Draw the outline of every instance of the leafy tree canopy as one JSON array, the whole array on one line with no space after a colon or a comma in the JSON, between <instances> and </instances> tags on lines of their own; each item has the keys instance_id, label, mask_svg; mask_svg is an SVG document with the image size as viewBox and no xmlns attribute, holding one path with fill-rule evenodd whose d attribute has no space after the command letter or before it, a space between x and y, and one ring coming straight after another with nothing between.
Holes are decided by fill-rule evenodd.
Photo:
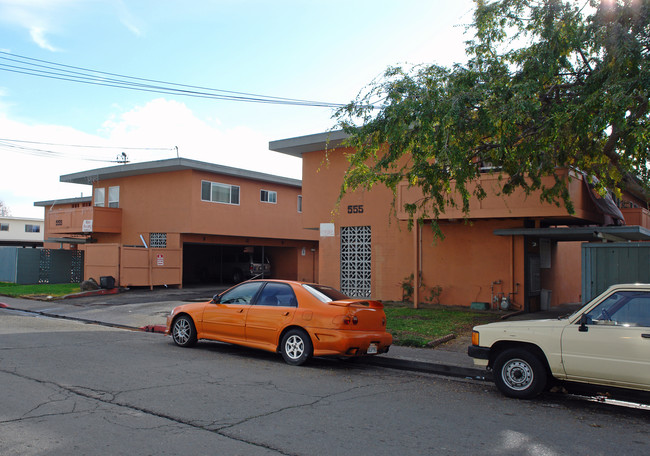
<instances>
[{"instance_id":1,"label":"leafy tree canopy","mask_svg":"<svg viewBox=\"0 0 650 456\"><path fill-rule=\"evenodd\" d=\"M405 207L412 217L418 212L435 221L448 206L461 206L468 216L470 197L485 198L486 192L478 180L482 166L488 165L500 170L500 190L505 196L520 187L528 193L539 190L543 200L557 204L564 203L569 212L574 212L564 180L541 181L543 176L554 176L558 167L577 170L595 178L600 192L610 189L618 195L631 174L649 189L650 0L563 1L559 0L504 0L491 2L477 0L471 27L475 37L466 43L467 62L450 68L425 64L408 70L397 67L388 68L382 78L370 84L354 101L336 113L337 124L350 135L347 144L355 148L340 194L381 183L395 191L400 181L421 188L425 199Z\"/></svg>"}]
</instances>

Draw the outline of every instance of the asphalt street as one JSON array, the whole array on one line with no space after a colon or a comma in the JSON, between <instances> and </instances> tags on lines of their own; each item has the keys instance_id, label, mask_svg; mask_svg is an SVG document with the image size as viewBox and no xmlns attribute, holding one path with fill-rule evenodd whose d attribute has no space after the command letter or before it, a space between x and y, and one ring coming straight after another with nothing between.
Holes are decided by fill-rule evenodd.
<instances>
[{"instance_id":1,"label":"asphalt street","mask_svg":"<svg viewBox=\"0 0 650 456\"><path fill-rule=\"evenodd\" d=\"M347 454L380 456L399 455L578 455L645 454L650 443L647 431L648 413L548 394L530 402L504 398L491 383L316 358L302 367L289 366L273 353L213 342L202 342L192 349L178 348L170 339L156 334L53 318L5 309L0 311L0 436L0 452L3 456L62 455L257 455L326 456Z\"/></svg>"},{"instance_id":2,"label":"asphalt street","mask_svg":"<svg viewBox=\"0 0 650 456\"><path fill-rule=\"evenodd\" d=\"M141 330L159 328L165 324L166 317L175 306L189 302L198 302L210 300L213 295L228 287L204 287L168 288L140 288L114 294L105 294L49 300L45 297L38 299L21 299L0 296L0 306L57 318L74 319L91 323ZM470 342L469 335L452 340L433 349L423 349L407 347L392 346L388 354L363 359L385 367L481 380L490 380L489 373L481 368L475 368L472 360L467 354L467 347Z\"/></svg>"}]
</instances>

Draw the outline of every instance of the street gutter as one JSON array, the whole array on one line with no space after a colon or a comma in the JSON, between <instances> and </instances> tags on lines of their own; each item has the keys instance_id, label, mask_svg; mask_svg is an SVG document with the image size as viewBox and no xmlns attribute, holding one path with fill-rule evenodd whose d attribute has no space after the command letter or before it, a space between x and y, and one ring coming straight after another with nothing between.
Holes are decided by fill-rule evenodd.
<instances>
[{"instance_id":1,"label":"street gutter","mask_svg":"<svg viewBox=\"0 0 650 456\"><path fill-rule=\"evenodd\" d=\"M387 355L379 355L375 356L368 356L359 358L358 361L363 364L406 371L440 375L458 378L462 378L479 381L484 381L488 382L492 381L491 373L484 370L458 366L412 360L401 358L392 358ZM78 317L74 317L50 313L48 312L16 308L0 302L0 309L4 309L36 315L51 318L60 319L121 329L153 333L164 334L166 327L163 325L148 325L141 327L112 323Z\"/></svg>"}]
</instances>

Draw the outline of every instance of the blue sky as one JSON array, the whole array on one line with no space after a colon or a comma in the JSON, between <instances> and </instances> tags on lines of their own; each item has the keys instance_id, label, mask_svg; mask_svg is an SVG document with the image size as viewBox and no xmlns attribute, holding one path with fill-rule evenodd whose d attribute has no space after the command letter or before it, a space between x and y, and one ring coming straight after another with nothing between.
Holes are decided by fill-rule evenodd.
<instances>
[{"instance_id":1,"label":"blue sky","mask_svg":"<svg viewBox=\"0 0 650 456\"><path fill-rule=\"evenodd\" d=\"M389 66L428 63L447 65L464 61L465 25L472 21L472 0L328 0L277 1L225 0L174 1L170 0L0 0L0 51L27 58L130 76L232 91L345 104ZM300 160L268 151L268 141L327 131L334 125L331 108L275 105L203 99L81 84L2 71L0 66L0 139L59 144L123 147L132 162L176 157L175 146L182 157L300 178ZM0 146L1 161L0 198L15 217L43 217L43 209L32 206L35 201L90 195L90 187L58 182L61 174L109 166L121 149L66 147L41 144L28 146L56 152L56 156ZM0 65L10 65L11 55L0 54ZM135 148L160 148L165 150L139 150Z\"/></svg>"}]
</instances>

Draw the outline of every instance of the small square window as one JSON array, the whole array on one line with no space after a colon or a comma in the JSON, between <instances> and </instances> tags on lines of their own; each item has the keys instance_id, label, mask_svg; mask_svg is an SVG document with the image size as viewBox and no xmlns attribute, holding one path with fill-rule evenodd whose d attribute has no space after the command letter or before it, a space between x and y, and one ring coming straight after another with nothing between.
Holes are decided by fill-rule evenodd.
<instances>
[{"instance_id":1,"label":"small square window","mask_svg":"<svg viewBox=\"0 0 650 456\"><path fill-rule=\"evenodd\" d=\"M260 201L262 202L273 203L277 203L277 192L273 191L263 190L261 190L260 195Z\"/></svg>"},{"instance_id":2,"label":"small square window","mask_svg":"<svg viewBox=\"0 0 650 456\"><path fill-rule=\"evenodd\" d=\"M0 231L9 231L9 224L7 223L1 223L0 226Z\"/></svg>"}]
</instances>

